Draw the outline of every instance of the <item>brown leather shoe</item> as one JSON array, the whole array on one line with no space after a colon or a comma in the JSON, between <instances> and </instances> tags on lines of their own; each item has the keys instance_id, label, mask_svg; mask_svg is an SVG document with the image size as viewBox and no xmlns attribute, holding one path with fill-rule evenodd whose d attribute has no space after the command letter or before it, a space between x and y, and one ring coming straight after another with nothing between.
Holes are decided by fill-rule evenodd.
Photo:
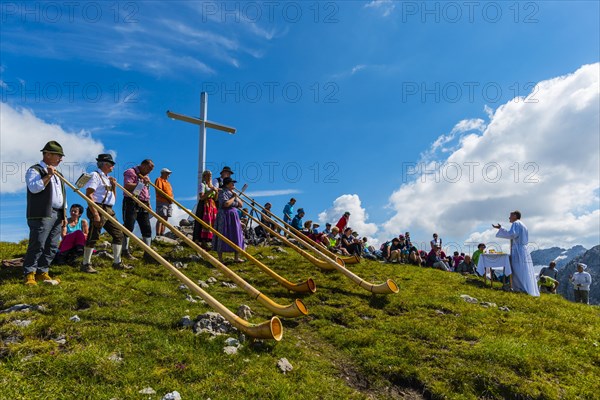
<instances>
[{"instance_id":1,"label":"brown leather shoe","mask_svg":"<svg viewBox=\"0 0 600 400\"><path fill-rule=\"evenodd\" d=\"M122 252L121 257L121 258L131 260L137 260L137 258L133 256L130 252Z\"/></svg>"},{"instance_id":2,"label":"brown leather shoe","mask_svg":"<svg viewBox=\"0 0 600 400\"><path fill-rule=\"evenodd\" d=\"M91 264L82 264L81 268L80 266L80 271L86 273L95 274L99 272L97 270L93 268Z\"/></svg>"},{"instance_id":3,"label":"brown leather shoe","mask_svg":"<svg viewBox=\"0 0 600 400\"><path fill-rule=\"evenodd\" d=\"M119 270L130 270L134 269L134 267L130 265L124 264L123 262L119 262L121 263L113 264L113 268Z\"/></svg>"}]
</instances>

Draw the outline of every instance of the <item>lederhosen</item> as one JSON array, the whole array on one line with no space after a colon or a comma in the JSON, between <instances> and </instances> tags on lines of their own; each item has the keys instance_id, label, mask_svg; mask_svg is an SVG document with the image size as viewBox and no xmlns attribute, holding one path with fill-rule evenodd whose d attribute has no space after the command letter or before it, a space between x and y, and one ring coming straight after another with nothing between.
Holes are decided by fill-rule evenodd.
<instances>
[{"instance_id":1,"label":"lederhosen","mask_svg":"<svg viewBox=\"0 0 600 400\"><path fill-rule=\"evenodd\" d=\"M123 238L123 233L114 223L106 219L100 212L101 225L99 228L94 225L94 215L92 212L91 207L88 207L86 214L90 221L90 229L86 243L86 247L94 248L103 227L112 237L112 243L118 245L122 244ZM105 189L105 194L100 203L94 202L111 216L115 218L115 213L112 205L105 204L109 191L112 192L112 185L106 183L101 174L96 171Z\"/></svg>"}]
</instances>

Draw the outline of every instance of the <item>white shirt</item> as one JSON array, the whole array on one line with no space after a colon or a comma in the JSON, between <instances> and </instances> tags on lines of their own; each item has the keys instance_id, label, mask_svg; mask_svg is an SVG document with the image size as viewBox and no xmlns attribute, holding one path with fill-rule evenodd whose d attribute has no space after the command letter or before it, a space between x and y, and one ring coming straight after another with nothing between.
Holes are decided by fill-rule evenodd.
<instances>
[{"instance_id":1,"label":"white shirt","mask_svg":"<svg viewBox=\"0 0 600 400\"><path fill-rule=\"evenodd\" d=\"M591 281L591 275L584 271L582 272L575 272L572 277L571 281L574 285L575 289L579 290L588 291L590 290Z\"/></svg>"},{"instance_id":2,"label":"white shirt","mask_svg":"<svg viewBox=\"0 0 600 400\"><path fill-rule=\"evenodd\" d=\"M112 206L115 204L115 196L111 189L110 190L111 185L110 181L107 175L101 170L98 170L93 173L91 178L85 186L86 191L89 188L94 190L91 196L94 202L97 203ZM103 203L103 201L106 194L106 198Z\"/></svg>"},{"instance_id":3,"label":"white shirt","mask_svg":"<svg viewBox=\"0 0 600 400\"><path fill-rule=\"evenodd\" d=\"M35 168L29 168L26 173L26 184L29 191L35 194L42 192L44 190L45 186L40 173ZM48 184L52 185L52 208L63 208L64 199L61 184L59 178L55 175L53 175ZM39 164L47 174L47 164L40 160Z\"/></svg>"}]
</instances>

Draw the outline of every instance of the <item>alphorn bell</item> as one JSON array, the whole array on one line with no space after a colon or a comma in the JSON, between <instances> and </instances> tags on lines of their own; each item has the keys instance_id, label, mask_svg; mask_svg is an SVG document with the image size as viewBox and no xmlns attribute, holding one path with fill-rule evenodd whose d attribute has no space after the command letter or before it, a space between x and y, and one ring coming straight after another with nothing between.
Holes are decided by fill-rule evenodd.
<instances>
[{"instance_id":1,"label":"alphorn bell","mask_svg":"<svg viewBox=\"0 0 600 400\"><path fill-rule=\"evenodd\" d=\"M276 303L256 289L210 254L170 224L163 218L122 186L116 182L116 185L134 200L138 205L151 214L161 223L182 240L198 253L213 266L223 272L233 281L253 298L272 312L278 315L286 317L297 317L309 314L307 308L300 299L296 299L293 304L287 306L283 306Z\"/></svg>"},{"instance_id":2,"label":"alphorn bell","mask_svg":"<svg viewBox=\"0 0 600 400\"><path fill-rule=\"evenodd\" d=\"M120 224L117 220L96 204L76 187L71 184L65 177L58 173L57 176L76 193L80 196L92 207L121 230L126 235L159 263L166 268L178 279L192 291L198 295L212 308L220 314L238 329L252 337L263 339L273 339L279 342L283 335L283 327L279 317L273 316L270 320L257 324L252 324L236 315L191 280L172 265L153 249L147 245L134 234Z\"/></svg>"},{"instance_id":3,"label":"alphorn bell","mask_svg":"<svg viewBox=\"0 0 600 400\"><path fill-rule=\"evenodd\" d=\"M389 294L398 292L399 288L393 280L389 279L385 282L380 284L373 284L361 278L347 269L343 264L343 262L338 262L328 257L323 260L330 267L327 269L334 269L338 271L358 285L360 287L376 294ZM293 245L291 247L317 266L321 267L320 263L316 263L312 261L313 257L297 246ZM259 224L273 234L276 234L276 232L244 211L242 212L251 219ZM284 237L280 235L278 236L289 245L292 243Z\"/></svg>"}]
</instances>

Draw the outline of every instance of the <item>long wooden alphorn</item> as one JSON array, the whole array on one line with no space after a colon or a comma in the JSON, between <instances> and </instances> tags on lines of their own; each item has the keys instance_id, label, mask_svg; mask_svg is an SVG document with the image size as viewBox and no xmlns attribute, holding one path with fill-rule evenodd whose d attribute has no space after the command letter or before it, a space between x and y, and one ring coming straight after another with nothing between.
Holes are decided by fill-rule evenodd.
<instances>
[{"instance_id":1,"label":"long wooden alphorn","mask_svg":"<svg viewBox=\"0 0 600 400\"><path fill-rule=\"evenodd\" d=\"M291 305L284 306L278 304L252 286L242 278L214 257L208 252L195 243L184 234L171 225L163 218L119 184L115 184L134 200L137 204L156 218L161 223L171 230L177 236L192 248L200 254L202 258L221 271L237 285L247 292L250 296L275 314L286 317L297 317L307 315L308 311L305 305L300 299L296 299Z\"/></svg>"},{"instance_id":2,"label":"long wooden alphorn","mask_svg":"<svg viewBox=\"0 0 600 400\"><path fill-rule=\"evenodd\" d=\"M206 229L210 231L249 260L267 274L276 280L280 284L287 289L295 292L304 293L314 293L316 290L316 284L312 278L308 278L305 282L293 283L282 277L262 263L249 253L242 249L211 226L199 218L171 196L170 196L150 182L150 185L156 189L156 191L166 198L170 200L181 209L185 212Z\"/></svg>"},{"instance_id":3,"label":"long wooden alphorn","mask_svg":"<svg viewBox=\"0 0 600 400\"><path fill-rule=\"evenodd\" d=\"M252 324L236 315L209 294L202 289L154 250L135 235L119 223L116 219L95 203L67 180L62 174L57 174L58 178L72 189L87 202L88 205L96 210L104 217L111 222L134 242L174 275L178 279L192 291L198 295L212 308L220 314L234 326L243 332L254 338L281 340L283 335L283 327L279 318L275 316L269 320L258 324Z\"/></svg>"}]
</instances>

